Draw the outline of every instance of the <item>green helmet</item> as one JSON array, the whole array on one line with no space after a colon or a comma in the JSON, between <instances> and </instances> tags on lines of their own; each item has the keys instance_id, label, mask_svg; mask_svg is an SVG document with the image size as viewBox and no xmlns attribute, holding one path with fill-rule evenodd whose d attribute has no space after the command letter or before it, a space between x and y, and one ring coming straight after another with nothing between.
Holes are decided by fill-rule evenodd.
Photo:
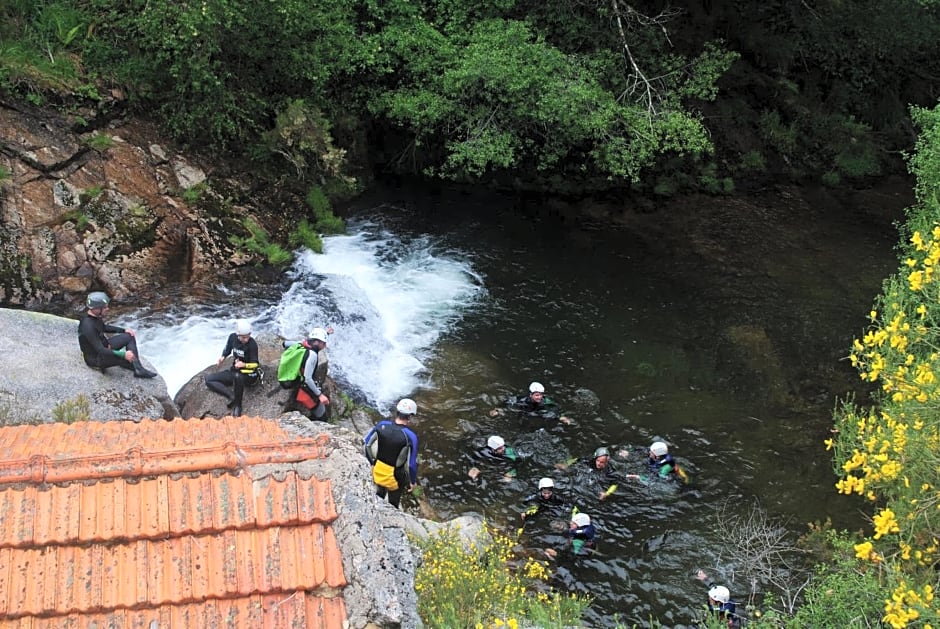
<instances>
[{"instance_id":1,"label":"green helmet","mask_svg":"<svg viewBox=\"0 0 940 629\"><path fill-rule=\"evenodd\" d=\"M106 293L100 291L96 291L88 294L86 301L86 307L89 309L94 309L108 307L110 300Z\"/></svg>"},{"instance_id":2,"label":"green helmet","mask_svg":"<svg viewBox=\"0 0 940 629\"><path fill-rule=\"evenodd\" d=\"M594 455L594 459L598 458L602 456L610 456L608 448L604 447L600 447L595 450Z\"/></svg>"}]
</instances>

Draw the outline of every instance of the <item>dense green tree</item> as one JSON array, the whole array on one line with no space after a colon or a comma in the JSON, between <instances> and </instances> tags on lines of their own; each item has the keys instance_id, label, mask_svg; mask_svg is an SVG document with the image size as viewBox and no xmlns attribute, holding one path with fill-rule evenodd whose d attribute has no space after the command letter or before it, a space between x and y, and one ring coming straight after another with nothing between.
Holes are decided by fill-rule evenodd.
<instances>
[{"instance_id":1,"label":"dense green tree","mask_svg":"<svg viewBox=\"0 0 940 629\"><path fill-rule=\"evenodd\" d=\"M940 94L940 16L936 1L904 1L710 0L673 9L654 1L594 0L333 0L10 0L0 6L0 86L41 101L45 92L58 90L93 98L103 81L121 84L139 110L157 115L178 138L195 146L219 148L326 182L342 170L343 149L352 151L355 163L461 181L483 181L576 192L641 184L667 191L686 185L728 189L715 183L728 174L749 177L762 170L788 176L821 175L830 182L876 174L914 140L907 105L931 106Z\"/></svg>"}]
</instances>

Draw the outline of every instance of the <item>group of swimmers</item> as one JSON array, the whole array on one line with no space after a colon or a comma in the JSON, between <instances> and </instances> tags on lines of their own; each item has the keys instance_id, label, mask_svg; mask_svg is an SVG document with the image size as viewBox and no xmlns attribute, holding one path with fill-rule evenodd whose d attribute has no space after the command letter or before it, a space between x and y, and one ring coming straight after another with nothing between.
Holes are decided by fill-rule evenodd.
<instances>
[{"instance_id":1,"label":"group of swimmers","mask_svg":"<svg viewBox=\"0 0 940 629\"><path fill-rule=\"evenodd\" d=\"M640 473L622 473L612 458L611 448L605 446L597 447L591 456L572 459L555 464L555 469L581 471L578 486L592 487L599 501L604 501L614 494L623 482L636 481L646 484L660 481L682 484L690 482L688 474L669 451L666 441L656 439L648 447L636 450L645 456L645 469ZM536 492L524 498L520 517L525 523L545 512L556 517L568 517L566 552L575 557L593 554L597 547L597 528L590 515L568 504L556 491L555 480L548 475L539 479ZM474 483L480 483L484 477L483 469L496 469L507 483L515 477L514 464L527 458L527 454L507 444L502 435L489 435L485 444L470 455L472 462L468 475ZM528 394L510 398L508 402L509 409L520 414L527 423L540 419L570 424L573 420L557 411L557 405L545 395L545 388L540 382L531 382ZM708 582L708 608L715 617L733 627L739 626L741 621L736 612L736 606L727 587ZM626 448L614 449L614 456L625 460L631 454ZM560 556L557 550L549 548L543 552L553 560ZM707 575L700 570L696 578L708 581ZM490 412L494 417L503 413L499 408Z\"/></svg>"}]
</instances>

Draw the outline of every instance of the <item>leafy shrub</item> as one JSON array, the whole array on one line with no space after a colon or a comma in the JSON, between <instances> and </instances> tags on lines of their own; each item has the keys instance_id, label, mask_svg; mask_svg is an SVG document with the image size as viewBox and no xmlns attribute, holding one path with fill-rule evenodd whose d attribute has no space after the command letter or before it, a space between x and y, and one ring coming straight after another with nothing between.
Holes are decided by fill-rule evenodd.
<instances>
[{"instance_id":1,"label":"leafy shrub","mask_svg":"<svg viewBox=\"0 0 940 629\"><path fill-rule=\"evenodd\" d=\"M817 565L814 579L806 591L803 603L790 622L790 626L840 629L854 627L879 627L883 611L882 587L876 566L859 565L854 550L855 537L844 531L840 532L829 530L825 532L829 553L829 561Z\"/></svg>"},{"instance_id":2,"label":"leafy shrub","mask_svg":"<svg viewBox=\"0 0 940 629\"><path fill-rule=\"evenodd\" d=\"M306 219L303 219L289 236L289 244L293 247L304 247L316 253L322 253L323 245L322 240L317 232Z\"/></svg>"},{"instance_id":3,"label":"leafy shrub","mask_svg":"<svg viewBox=\"0 0 940 629\"><path fill-rule=\"evenodd\" d=\"M182 197L185 202L190 205L196 204L203 196L207 189L207 185L204 183L200 183L185 189L182 193Z\"/></svg>"},{"instance_id":4,"label":"leafy shrub","mask_svg":"<svg viewBox=\"0 0 940 629\"><path fill-rule=\"evenodd\" d=\"M93 186L86 189L79 194L79 199L81 203L86 203L94 199L100 195L103 191L104 187L100 185L96 185L98 186Z\"/></svg>"},{"instance_id":5,"label":"leafy shrub","mask_svg":"<svg viewBox=\"0 0 940 629\"><path fill-rule=\"evenodd\" d=\"M70 400L65 400L57 404L52 411L52 415L55 422L70 424L76 421L88 421L90 418L90 406L88 398L85 395L81 394L75 398Z\"/></svg>"},{"instance_id":6,"label":"leafy shrub","mask_svg":"<svg viewBox=\"0 0 940 629\"><path fill-rule=\"evenodd\" d=\"M512 551L514 543L507 537L494 532L490 539L478 539L474 545L467 544L458 533L442 529L428 538L414 540L424 557L416 573L415 581L420 615L427 626L475 629L485 627L551 627L580 626L580 616L590 602L587 598L547 591L543 585L549 574L544 563L531 558L514 558ZM510 565L514 562L519 564L514 568Z\"/></svg>"},{"instance_id":7,"label":"leafy shrub","mask_svg":"<svg viewBox=\"0 0 940 629\"><path fill-rule=\"evenodd\" d=\"M319 233L326 234L340 234L345 232L345 225L341 218L335 216L332 211L330 202L322 188L318 186L314 186L308 192L305 198L306 202L313 212L316 220L314 227Z\"/></svg>"},{"instance_id":8,"label":"leafy shrub","mask_svg":"<svg viewBox=\"0 0 940 629\"><path fill-rule=\"evenodd\" d=\"M293 255L281 246L271 242L268 234L256 221L247 217L243 222L243 226L249 233L248 237L231 236L229 240L234 245L254 254L262 256L269 264L276 266L285 266L293 260Z\"/></svg>"},{"instance_id":9,"label":"leafy shrub","mask_svg":"<svg viewBox=\"0 0 940 629\"><path fill-rule=\"evenodd\" d=\"M66 221L73 221L75 224L75 230L80 234L85 232L89 226L91 221L90 217L85 213L79 210L74 210L64 214L62 218Z\"/></svg>"},{"instance_id":10,"label":"leafy shrub","mask_svg":"<svg viewBox=\"0 0 940 629\"><path fill-rule=\"evenodd\" d=\"M741 170L753 172L762 172L766 171L767 166L765 158L761 151L753 150L745 153L740 157L739 167Z\"/></svg>"},{"instance_id":11,"label":"leafy shrub","mask_svg":"<svg viewBox=\"0 0 940 629\"><path fill-rule=\"evenodd\" d=\"M940 275L934 272L940 262L940 168L940 108L912 111L921 128L916 152L909 164L916 178L917 205L909 209L906 224L902 226L899 271L886 280L869 316L870 325L863 337L854 340L849 359L863 380L876 386L872 408L861 408L848 399L834 413L835 434L824 443L833 453L839 493L862 496L870 502L873 511L871 536L854 546L859 571L877 571L881 576L882 622L893 629L940 624L940 614L934 592L938 585L936 567L940 561L940 525L935 518L940 497L940 459L937 436L940 431L940 354L936 351L940 341Z\"/></svg>"}]
</instances>

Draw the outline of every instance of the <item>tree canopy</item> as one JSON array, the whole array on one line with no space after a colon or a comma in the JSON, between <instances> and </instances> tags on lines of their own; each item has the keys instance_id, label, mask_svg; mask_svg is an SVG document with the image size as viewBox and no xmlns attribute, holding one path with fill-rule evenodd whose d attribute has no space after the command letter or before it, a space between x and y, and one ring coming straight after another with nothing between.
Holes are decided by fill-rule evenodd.
<instances>
[{"instance_id":1,"label":"tree canopy","mask_svg":"<svg viewBox=\"0 0 940 629\"><path fill-rule=\"evenodd\" d=\"M831 182L880 174L913 139L907 105L932 106L938 95L940 23L935 3L912 0L834 2L716 0L663 10L660 3L613 0L385 0L197 0L9 0L0 9L0 87L39 101L65 91L92 99L103 86L119 84L140 111L157 116L177 139L196 146L254 158L275 169L287 166L321 179L335 176L340 154L350 161L338 170L368 163L390 172L573 192L640 185L665 191L685 186L721 191L734 177L821 176ZM280 125L302 108L305 122L286 135Z\"/></svg>"}]
</instances>

